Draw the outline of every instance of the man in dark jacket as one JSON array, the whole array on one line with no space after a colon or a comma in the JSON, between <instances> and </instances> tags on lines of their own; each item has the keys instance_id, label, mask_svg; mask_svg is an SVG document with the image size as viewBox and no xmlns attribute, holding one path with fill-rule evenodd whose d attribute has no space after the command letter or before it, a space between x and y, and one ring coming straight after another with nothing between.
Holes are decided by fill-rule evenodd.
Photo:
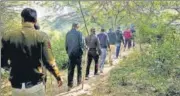
<instances>
[{"instance_id":1,"label":"man in dark jacket","mask_svg":"<svg viewBox=\"0 0 180 96\"><path fill-rule=\"evenodd\" d=\"M124 41L121 29L119 28L121 27L118 27L115 33L116 33L116 58L118 58L120 50L121 45L121 41L124 45Z\"/></svg>"},{"instance_id":2,"label":"man in dark jacket","mask_svg":"<svg viewBox=\"0 0 180 96\"><path fill-rule=\"evenodd\" d=\"M22 22L22 29L14 30L10 32L4 33L2 39L2 46L1 53L2 57L1 58L2 68L8 69L12 70L10 72L10 76L9 80L10 80L12 88L12 96L45 96L45 88L43 84L44 78L43 69L43 65L54 75L58 82L58 85L61 87L62 83L59 71L52 53L50 42L46 33L41 32L35 29L34 26L37 20L37 14L35 10L30 8L26 8L21 12Z\"/></svg>"},{"instance_id":3,"label":"man in dark jacket","mask_svg":"<svg viewBox=\"0 0 180 96\"><path fill-rule=\"evenodd\" d=\"M110 54L113 55L111 57L115 55L115 48L116 40L116 36L115 32L113 32L112 28L110 28L108 34L107 32L109 40L109 41L111 52Z\"/></svg>"},{"instance_id":4,"label":"man in dark jacket","mask_svg":"<svg viewBox=\"0 0 180 96\"><path fill-rule=\"evenodd\" d=\"M85 41L86 43L87 48L88 46L88 59L86 71L86 80L88 80L89 76L90 64L91 66L92 59L94 59L95 63L95 68L94 75L98 75L98 63L99 55L101 54L100 43L99 45L99 40L95 34L95 29L93 28L91 28L91 34L90 35L86 37Z\"/></svg>"},{"instance_id":5,"label":"man in dark jacket","mask_svg":"<svg viewBox=\"0 0 180 96\"><path fill-rule=\"evenodd\" d=\"M77 72L78 70L77 79L78 85L82 84L81 83L82 77L82 68L81 63L83 52L83 46L84 46L82 33L77 30L79 27L77 23L75 23L72 25L72 29L66 34L66 40L65 44L67 53L68 53L69 59L68 74L68 83L69 91L73 86L73 79L75 66L77 65Z\"/></svg>"}]
</instances>

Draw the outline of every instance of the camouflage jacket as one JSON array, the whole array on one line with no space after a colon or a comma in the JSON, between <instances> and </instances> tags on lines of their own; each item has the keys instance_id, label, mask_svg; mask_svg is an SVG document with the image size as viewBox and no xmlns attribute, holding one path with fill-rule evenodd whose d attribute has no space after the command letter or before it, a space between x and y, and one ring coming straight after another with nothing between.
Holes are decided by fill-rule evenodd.
<instances>
[{"instance_id":1,"label":"camouflage jacket","mask_svg":"<svg viewBox=\"0 0 180 96\"><path fill-rule=\"evenodd\" d=\"M36 82L40 80L42 80L42 78L44 75L42 71L42 65L41 61L42 61L44 66L54 75L57 80L60 80L60 73L59 71L52 53L50 42L47 34L34 29L34 25L35 24L26 22L27 23L22 24L22 29L14 30L12 32L8 32L4 33L2 37L2 41L1 58L2 68L10 68L10 78L11 84L21 83L26 82L33 81L31 82Z\"/></svg>"}]
</instances>

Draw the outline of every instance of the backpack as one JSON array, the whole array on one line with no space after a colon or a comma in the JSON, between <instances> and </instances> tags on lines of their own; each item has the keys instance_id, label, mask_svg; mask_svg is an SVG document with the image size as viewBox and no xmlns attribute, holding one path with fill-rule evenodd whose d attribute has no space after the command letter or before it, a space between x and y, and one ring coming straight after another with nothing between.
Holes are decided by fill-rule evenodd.
<instances>
[{"instance_id":1,"label":"backpack","mask_svg":"<svg viewBox=\"0 0 180 96\"><path fill-rule=\"evenodd\" d=\"M132 32L129 30L125 30L123 35L124 35L125 40L126 39L128 39L132 38Z\"/></svg>"}]
</instances>

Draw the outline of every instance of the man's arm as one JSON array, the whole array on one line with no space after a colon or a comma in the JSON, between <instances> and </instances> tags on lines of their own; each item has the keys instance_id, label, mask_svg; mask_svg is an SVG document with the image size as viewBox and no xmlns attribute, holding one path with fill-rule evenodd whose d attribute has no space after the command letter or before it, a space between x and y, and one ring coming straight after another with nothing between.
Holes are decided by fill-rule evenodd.
<instances>
[{"instance_id":1,"label":"man's arm","mask_svg":"<svg viewBox=\"0 0 180 96\"><path fill-rule=\"evenodd\" d=\"M67 45L68 41L67 43L67 37L68 33L66 34L65 47L67 54L68 52L68 43Z\"/></svg>"},{"instance_id":2,"label":"man's arm","mask_svg":"<svg viewBox=\"0 0 180 96\"><path fill-rule=\"evenodd\" d=\"M80 33L80 38L79 36L80 46L80 47L83 52L84 46L84 42L85 42L81 32Z\"/></svg>"},{"instance_id":3,"label":"man's arm","mask_svg":"<svg viewBox=\"0 0 180 96\"><path fill-rule=\"evenodd\" d=\"M100 42L97 36L96 39L97 48L99 55L101 55L101 53Z\"/></svg>"},{"instance_id":4,"label":"man's arm","mask_svg":"<svg viewBox=\"0 0 180 96\"><path fill-rule=\"evenodd\" d=\"M50 41L47 35L44 37L44 38L42 46L42 56L43 62L45 66L54 76L57 80L57 81L61 81L61 78L59 70L55 61L55 59L52 52Z\"/></svg>"},{"instance_id":5,"label":"man's arm","mask_svg":"<svg viewBox=\"0 0 180 96\"><path fill-rule=\"evenodd\" d=\"M10 69L10 65L8 64L9 54L7 47L7 42L2 39L1 41L2 41L1 55L1 65L2 63L1 67L6 70L9 70Z\"/></svg>"},{"instance_id":6,"label":"man's arm","mask_svg":"<svg viewBox=\"0 0 180 96\"><path fill-rule=\"evenodd\" d=\"M122 32L121 32L120 36L121 40L123 43L124 45L124 40Z\"/></svg>"},{"instance_id":7,"label":"man's arm","mask_svg":"<svg viewBox=\"0 0 180 96\"><path fill-rule=\"evenodd\" d=\"M88 49L88 35L85 39L85 48Z\"/></svg>"},{"instance_id":8,"label":"man's arm","mask_svg":"<svg viewBox=\"0 0 180 96\"><path fill-rule=\"evenodd\" d=\"M109 39L108 35L106 35L107 39L107 45L110 50L110 46Z\"/></svg>"}]
</instances>

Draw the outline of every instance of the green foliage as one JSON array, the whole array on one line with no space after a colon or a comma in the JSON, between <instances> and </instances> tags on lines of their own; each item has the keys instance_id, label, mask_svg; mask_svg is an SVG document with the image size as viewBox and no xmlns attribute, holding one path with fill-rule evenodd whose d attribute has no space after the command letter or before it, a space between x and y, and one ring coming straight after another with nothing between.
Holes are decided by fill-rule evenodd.
<instances>
[{"instance_id":1,"label":"green foliage","mask_svg":"<svg viewBox=\"0 0 180 96\"><path fill-rule=\"evenodd\" d=\"M137 50L131 54L122 62L120 62L120 66L112 71L109 78L109 85L112 92L117 93L122 93L121 86L126 86L127 90L127 95L129 91L136 91L140 92L143 88L144 94L132 94L134 96L151 96L156 95L162 93L168 96L172 96L176 93L178 93L179 87L180 69L179 65L180 61L180 37L180 33L179 29L176 30L177 27L172 27L171 24L172 23L179 20L180 16L180 12L179 7L180 2L170 1L162 1L164 2L156 1L90 1L86 2L82 1L82 8L89 29L94 26L98 32L102 25L107 29L111 28L115 28L120 25L128 27L131 23L135 24L136 34L136 42L140 44L141 48ZM78 2L76 1L66 1L62 2L58 1L27 1L21 2L10 1L6 2L0 2L0 24L2 23L3 32L7 32L12 31L20 27L21 19L19 14L21 9L25 6L37 5L48 9L54 13L50 14L42 19L38 20L43 31L50 30L49 34L52 45L52 50L56 59L59 68L65 68L68 61L68 57L65 50L65 33L63 33L67 27L67 29L71 28L71 23L78 21L80 24L80 31L87 35L85 26L83 22L82 15L80 12ZM70 7L74 13L61 16L63 14L59 14L65 7ZM8 75L7 74L3 74L4 78ZM150 95L145 94L147 92L151 93ZM61 30L60 32L56 30ZM56 12L57 14L53 14Z\"/></svg>"},{"instance_id":2,"label":"green foliage","mask_svg":"<svg viewBox=\"0 0 180 96\"><path fill-rule=\"evenodd\" d=\"M68 57L66 53L65 46L65 34L62 34L61 36L60 32L50 32L49 34L51 39L52 45L52 50L56 60L57 65L58 63L59 68L63 69L67 67L68 59Z\"/></svg>"},{"instance_id":3,"label":"green foliage","mask_svg":"<svg viewBox=\"0 0 180 96\"><path fill-rule=\"evenodd\" d=\"M173 93L179 94L177 90L180 88L178 85L177 87L177 82L179 82L179 69L180 71L179 65L180 61L178 53L179 53L179 41L180 35L175 32L170 34L173 30L170 26L169 28L168 26L166 34L164 34L164 38L160 41L154 42L143 46L143 50L141 51L136 50L136 51L131 54L122 62L120 62L120 67L113 70L110 75L109 80L109 84L116 94L116 92L124 83L125 85L129 83L132 85L126 85L129 86L136 86L133 90L137 89L139 92L141 91L137 86L146 86L145 89L149 92L155 95L163 93L167 95L168 96L179 96L177 95L168 95L169 94L175 94ZM157 30L161 32L161 29ZM142 94L139 96L143 96ZM151 87L150 88L150 89L147 88Z\"/></svg>"}]
</instances>

